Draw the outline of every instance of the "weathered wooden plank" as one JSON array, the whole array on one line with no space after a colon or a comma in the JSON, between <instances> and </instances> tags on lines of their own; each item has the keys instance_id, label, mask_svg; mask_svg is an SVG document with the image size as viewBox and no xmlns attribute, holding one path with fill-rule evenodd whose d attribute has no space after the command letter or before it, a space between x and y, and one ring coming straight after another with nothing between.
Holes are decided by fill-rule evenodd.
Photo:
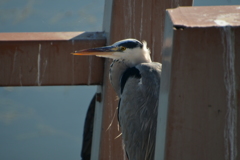
<instances>
[{"instance_id":1,"label":"weathered wooden plank","mask_svg":"<svg viewBox=\"0 0 240 160\"><path fill-rule=\"evenodd\" d=\"M156 157L161 160L193 160L209 160L216 159L220 160L231 159L239 159L240 145L240 140L236 137L240 137L239 112L239 104L240 100L239 93L240 88L238 87L240 76L240 37L240 13L239 6L213 6L211 7L183 7L168 10L168 16L166 20L166 26L163 53L163 67L159 106ZM219 23L220 21L225 23Z\"/></svg>"},{"instance_id":2,"label":"weathered wooden plank","mask_svg":"<svg viewBox=\"0 0 240 160\"><path fill-rule=\"evenodd\" d=\"M104 33L98 32L58 32L54 33L48 32L50 33L0 33L0 69L1 67L0 76L1 76L0 83L1 86L25 86L48 85L74 85L78 84L81 85L102 84L103 70L103 59L95 57L88 57L72 56L70 53L74 51L86 48L97 47L105 45L106 41Z\"/></svg>"},{"instance_id":3,"label":"weathered wooden plank","mask_svg":"<svg viewBox=\"0 0 240 160\"><path fill-rule=\"evenodd\" d=\"M240 18L239 13L240 15L240 6L204 6L206 7L200 6L202 7L193 7L195 8L189 7L181 7L174 9L169 9L168 11L171 16L171 19L176 29L188 27L188 28L193 27L219 27L228 26L235 27L239 26Z\"/></svg>"},{"instance_id":4,"label":"weathered wooden plank","mask_svg":"<svg viewBox=\"0 0 240 160\"><path fill-rule=\"evenodd\" d=\"M14 41L60 41L73 40L71 41L78 40L101 40L105 39L105 33L101 32L15 32L11 32L9 33L0 33L0 42L3 41L3 42Z\"/></svg>"}]
</instances>

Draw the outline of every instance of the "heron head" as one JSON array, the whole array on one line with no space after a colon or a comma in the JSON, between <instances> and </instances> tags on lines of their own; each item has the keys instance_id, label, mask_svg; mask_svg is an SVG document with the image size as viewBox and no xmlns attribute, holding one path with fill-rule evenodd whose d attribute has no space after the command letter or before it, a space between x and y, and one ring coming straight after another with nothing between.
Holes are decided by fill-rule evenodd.
<instances>
[{"instance_id":1,"label":"heron head","mask_svg":"<svg viewBox=\"0 0 240 160\"><path fill-rule=\"evenodd\" d=\"M76 52L71 54L76 55L95 55L99 57L103 57L107 58L125 60L139 63L144 62L151 62L150 54L150 50L147 48L147 44L144 40L143 43L135 39L125 39L115 43L112 45L103 47L87 49L82 50L78 51L74 51Z\"/></svg>"}]
</instances>

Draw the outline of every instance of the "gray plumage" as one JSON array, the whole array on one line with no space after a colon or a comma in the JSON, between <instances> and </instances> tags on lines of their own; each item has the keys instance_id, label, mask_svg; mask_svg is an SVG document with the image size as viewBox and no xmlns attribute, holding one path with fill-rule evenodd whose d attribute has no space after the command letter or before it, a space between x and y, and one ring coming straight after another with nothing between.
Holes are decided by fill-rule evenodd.
<instances>
[{"instance_id":1,"label":"gray plumage","mask_svg":"<svg viewBox=\"0 0 240 160\"><path fill-rule=\"evenodd\" d=\"M153 160L154 158L155 142L156 130L158 102L159 94L161 65L158 63L143 63L136 66L139 70L142 78L139 79L134 77L130 77L126 83L123 91L121 95L120 103L119 108L119 122L121 126L122 135L126 150L129 160Z\"/></svg>"},{"instance_id":2,"label":"gray plumage","mask_svg":"<svg viewBox=\"0 0 240 160\"><path fill-rule=\"evenodd\" d=\"M85 50L73 54L76 55L96 55L102 57L114 59L110 67L109 76L111 83L119 98L118 115L119 123L121 127L122 134L125 150L129 160L153 160L154 158L155 145L156 135L157 115L159 95L160 86L161 68L162 67L160 63L152 62L150 56L150 52L145 41L142 43L135 39L124 39L126 40L119 41L110 46Z\"/></svg>"}]
</instances>

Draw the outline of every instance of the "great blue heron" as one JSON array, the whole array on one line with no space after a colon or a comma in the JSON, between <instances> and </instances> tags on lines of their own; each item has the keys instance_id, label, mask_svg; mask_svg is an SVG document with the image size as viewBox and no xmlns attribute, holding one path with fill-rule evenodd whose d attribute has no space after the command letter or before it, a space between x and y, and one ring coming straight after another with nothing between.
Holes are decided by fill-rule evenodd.
<instances>
[{"instance_id":1,"label":"great blue heron","mask_svg":"<svg viewBox=\"0 0 240 160\"><path fill-rule=\"evenodd\" d=\"M159 95L161 70L161 63L151 62L150 52L145 41L141 42L135 39L126 39L117 42L110 46L81 50L82 51L77 51L72 55L95 55L101 57L110 58L114 60L110 67L109 77L112 85L116 92L119 98L118 114L118 118L122 133L123 143L124 141L125 150L129 160L153 160L154 158L155 143L156 137L156 131L157 115Z\"/></svg>"}]
</instances>

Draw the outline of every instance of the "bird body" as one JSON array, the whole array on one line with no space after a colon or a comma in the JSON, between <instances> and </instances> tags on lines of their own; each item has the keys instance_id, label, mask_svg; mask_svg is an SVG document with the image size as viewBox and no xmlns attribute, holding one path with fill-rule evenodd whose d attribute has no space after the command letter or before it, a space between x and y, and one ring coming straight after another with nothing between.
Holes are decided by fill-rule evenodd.
<instances>
[{"instance_id":1,"label":"bird body","mask_svg":"<svg viewBox=\"0 0 240 160\"><path fill-rule=\"evenodd\" d=\"M141 63L135 67L139 70L141 77L134 76L130 76L127 81L122 92L119 104L119 121L121 128L123 139L125 145L125 149L127 153L129 160L153 160L154 156L156 131L157 113L159 94L161 65L158 63Z\"/></svg>"},{"instance_id":2,"label":"bird body","mask_svg":"<svg viewBox=\"0 0 240 160\"><path fill-rule=\"evenodd\" d=\"M150 56L150 52L145 41L142 43L135 39L124 39L126 40L119 41L110 46L91 49L84 50L72 54L77 55L96 55L102 57L114 59L110 67L109 76L111 83L119 98L118 114L118 118L121 128L124 147L129 160L153 160L154 156L156 135L157 113L158 107L160 84L161 70L161 64L156 62L152 62Z\"/></svg>"}]
</instances>

